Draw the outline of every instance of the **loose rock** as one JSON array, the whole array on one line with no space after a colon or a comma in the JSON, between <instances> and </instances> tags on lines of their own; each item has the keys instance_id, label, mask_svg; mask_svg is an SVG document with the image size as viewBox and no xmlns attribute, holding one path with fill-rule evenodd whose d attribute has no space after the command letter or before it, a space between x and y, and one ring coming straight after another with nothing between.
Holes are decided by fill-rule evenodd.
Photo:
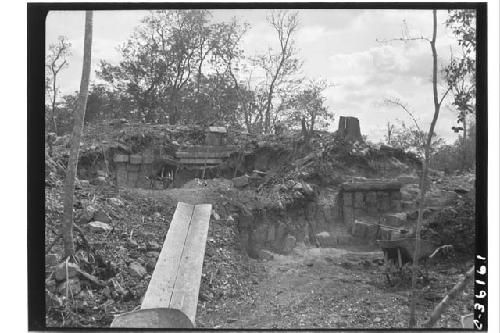
<instances>
[{"instance_id":1,"label":"loose rock","mask_svg":"<svg viewBox=\"0 0 500 333\"><path fill-rule=\"evenodd\" d=\"M109 223L113 220L109 217L109 215L104 212L105 211L100 210L96 212L93 217L95 221L97 221L105 223Z\"/></svg>"},{"instance_id":2,"label":"loose rock","mask_svg":"<svg viewBox=\"0 0 500 333\"><path fill-rule=\"evenodd\" d=\"M259 252L259 258L261 259L270 260L274 259L274 255L270 251L263 249L262 248Z\"/></svg>"},{"instance_id":3,"label":"loose rock","mask_svg":"<svg viewBox=\"0 0 500 333\"><path fill-rule=\"evenodd\" d=\"M238 177L232 179L234 187L239 188L243 187L247 185L248 185L249 181L249 176L245 175L244 176Z\"/></svg>"},{"instance_id":4,"label":"loose rock","mask_svg":"<svg viewBox=\"0 0 500 333\"><path fill-rule=\"evenodd\" d=\"M113 228L106 223L98 221L94 221L87 224L87 226L94 232L102 232L111 231Z\"/></svg>"},{"instance_id":5,"label":"loose rock","mask_svg":"<svg viewBox=\"0 0 500 333\"><path fill-rule=\"evenodd\" d=\"M294 236L290 235L289 235L285 238L283 246L282 251L286 254L290 253L293 249L296 243L296 239Z\"/></svg>"},{"instance_id":6,"label":"loose rock","mask_svg":"<svg viewBox=\"0 0 500 333\"><path fill-rule=\"evenodd\" d=\"M136 262L132 262L129 266L129 271L132 276L136 278L142 279L143 276L147 274L147 272L145 268L143 266Z\"/></svg>"}]
</instances>

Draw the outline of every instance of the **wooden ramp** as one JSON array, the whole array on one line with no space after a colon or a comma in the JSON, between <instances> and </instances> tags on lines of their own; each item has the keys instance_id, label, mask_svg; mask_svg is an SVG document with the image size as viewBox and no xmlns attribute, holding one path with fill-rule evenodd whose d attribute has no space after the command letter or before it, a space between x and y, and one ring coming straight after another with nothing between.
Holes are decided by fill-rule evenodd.
<instances>
[{"instance_id":1,"label":"wooden ramp","mask_svg":"<svg viewBox=\"0 0 500 333\"><path fill-rule=\"evenodd\" d=\"M110 327L143 328L187 328L194 327L205 248L212 206L208 204L194 205L179 202L176 209L161 252L157 262L150 282L139 311L127 313L115 318Z\"/></svg>"}]
</instances>

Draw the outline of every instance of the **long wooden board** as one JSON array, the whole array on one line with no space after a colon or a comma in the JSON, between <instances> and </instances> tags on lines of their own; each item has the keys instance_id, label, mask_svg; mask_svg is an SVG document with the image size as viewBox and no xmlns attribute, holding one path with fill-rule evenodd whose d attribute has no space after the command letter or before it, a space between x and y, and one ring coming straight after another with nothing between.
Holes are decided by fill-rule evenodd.
<instances>
[{"instance_id":1,"label":"long wooden board","mask_svg":"<svg viewBox=\"0 0 500 333\"><path fill-rule=\"evenodd\" d=\"M180 266L169 307L173 309L180 309L194 324L198 300L199 287L200 287L203 262L205 250L206 240L208 232L209 222L212 207L209 203L195 206L188 235L181 260Z\"/></svg>"},{"instance_id":2,"label":"long wooden board","mask_svg":"<svg viewBox=\"0 0 500 333\"><path fill-rule=\"evenodd\" d=\"M217 145L191 145L189 146L183 146L179 148L179 151L236 151L238 148L238 146L232 145L225 145L221 146Z\"/></svg>"},{"instance_id":3,"label":"long wooden board","mask_svg":"<svg viewBox=\"0 0 500 333\"><path fill-rule=\"evenodd\" d=\"M163 308L169 308L174 285L176 280L183 249L189 230L191 220L194 210L194 206L183 202L179 202L173 217L162 249L158 259L140 309Z\"/></svg>"},{"instance_id":4,"label":"long wooden board","mask_svg":"<svg viewBox=\"0 0 500 333\"><path fill-rule=\"evenodd\" d=\"M223 160L218 158L181 158L180 161L180 163L185 164L219 164L223 162Z\"/></svg>"},{"instance_id":5,"label":"long wooden board","mask_svg":"<svg viewBox=\"0 0 500 333\"><path fill-rule=\"evenodd\" d=\"M232 153L229 151L180 151L176 152L176 157L179 158L211 158L226 157L230 157L228 156Z\"/></svg>"}]
</instances>

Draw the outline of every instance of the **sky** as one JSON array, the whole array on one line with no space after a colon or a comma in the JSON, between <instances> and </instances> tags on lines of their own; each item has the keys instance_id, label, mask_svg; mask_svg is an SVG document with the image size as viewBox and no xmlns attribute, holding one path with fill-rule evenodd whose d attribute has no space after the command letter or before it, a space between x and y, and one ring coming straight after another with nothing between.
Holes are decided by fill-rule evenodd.
<instances>
[{"instance_id":1,"label":"sky","mask_svg":"<svg viewBox=\"0 0 500 333\"><path fill-rule=\"evenodd\" d=\"M374 142L382 140L386 132L386 122L396 123L400 121L411 123L409 116L400 108L383 103L386 98L397 98L407 105L415 115L422 129L427 130L434 112L432 90L432 55L429 43L425 41L398 42L383 42L388 40L401 37L403 33L418 37L432 37L432 12L428 10L391 10L303 9L299 11L300 26L295 38L299 56L304 60L301 75L313 79L327 79L333 85L324 92L328 109L336 116L331 128L336 129L340 116L354 116L360 119L361 132ZM117 47L128 39L147 11L121 11L94 11L92 70L91 79L96 79L94 71L102 58L116 64L121 60ZM64 95L78 90L82 67L84 22L84 11L53 11L46 18L46 46L57 41L58 36L65 35L72 44L72 55L69 59L70 64L58 78L59 88ZM266 20L270 10L255 9L233 10L211 10L214 21L228 21L234 16L241 22L249 22L250 28L242 40L242 47L247 57L277 46L277 37ZM457 46L452 34L444 27L447 11L438 11L437 48L440 66L448 61L452 52L456 53ZM458 138L451 128L456 122L456 112L450 106L451 98L445 98L436 128L436 133L450 143Z\"/></svg>"}]
</instances>

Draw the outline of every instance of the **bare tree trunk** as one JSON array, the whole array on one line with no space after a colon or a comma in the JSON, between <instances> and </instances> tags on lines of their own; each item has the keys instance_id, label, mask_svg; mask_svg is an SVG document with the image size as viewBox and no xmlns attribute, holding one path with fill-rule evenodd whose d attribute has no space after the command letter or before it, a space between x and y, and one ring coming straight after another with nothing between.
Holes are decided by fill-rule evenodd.
<instances>
[{"instance_id":1,"label":"bare tree trunk","mask_svg":"<svg viewBox=\"0 0 500 333\"><path fill-rule=\"evenodd\" d=\"M411 328L415 327L416 323L415 313L416 301L416 284L417 272L419 264L418 262L420 254L421 242L421 236L420 238L423 215L423 211L425 203L425 199L427 188L427 179L429 164L431 143L436 123L438 119L441 103L445 95L439 101L437 86L437 74L438 69L437 60L438 57L435 45L437 30L437 17L436 10L433 10L433 36L430 43L433 59L433 75L432 79L433 89L434 114L427 137L424 149L424 160L420 183L420 192L418 206L418 216L416 228L416 244L413 259L412 272L411 295L409 326Z\"/></svg>"},{"instance_id":2,"label":"bare tree trunk","mask_svg":"<svg viewBox=\"0 0 500 333\"><path fill-rule=\"evenodd\" d=\"M466 170L468 165L467 156L467 125L466 112L467 112L466 110L464 115L463 122L463 171L465 171Z\"/></svg>"},{"instance_id":3,"label":"bare tree trunk","mask_svg":"<svg viewBox=\"0 0 500 333\"><path fill-rule=\"evenodd\" d=\"M84 51L83 65L79 96L77 108L75 115L74 124L71 142L71 149L66 174L63 218L62 229L64 248L64 256L67 257L74 255L73 233L73 204L74 186L77 169L79 150L88 95L88 91L91 63L92 30L93 28L93 11L86 11L85 20Z\"/></svg>"},{"instance_id":4,"label":"bare tree trunk","mask_svg":"<svg viewBox=\"0 0 500 333\"><path fill-rule=\"evenodd\" d=\"M56 113L56 75L58 74L53 72L53 90L52 109L52 119L54 130L57 136L58 134L57 130Z\"/></svg>"},{"instance_id":5,"label":"bare tree trunk","mask_svg":"<svg viewBox=\"0 0 500 333\"><path fill-rule=\"evenodd\" d=\"M265 116L264 125L264 131L267 135L268 134L270 133L270 129L271 109L271 104L274 91L274 84L275 80L274 78L271 84L266 104Z\"/></svg>"}]
</instances>

